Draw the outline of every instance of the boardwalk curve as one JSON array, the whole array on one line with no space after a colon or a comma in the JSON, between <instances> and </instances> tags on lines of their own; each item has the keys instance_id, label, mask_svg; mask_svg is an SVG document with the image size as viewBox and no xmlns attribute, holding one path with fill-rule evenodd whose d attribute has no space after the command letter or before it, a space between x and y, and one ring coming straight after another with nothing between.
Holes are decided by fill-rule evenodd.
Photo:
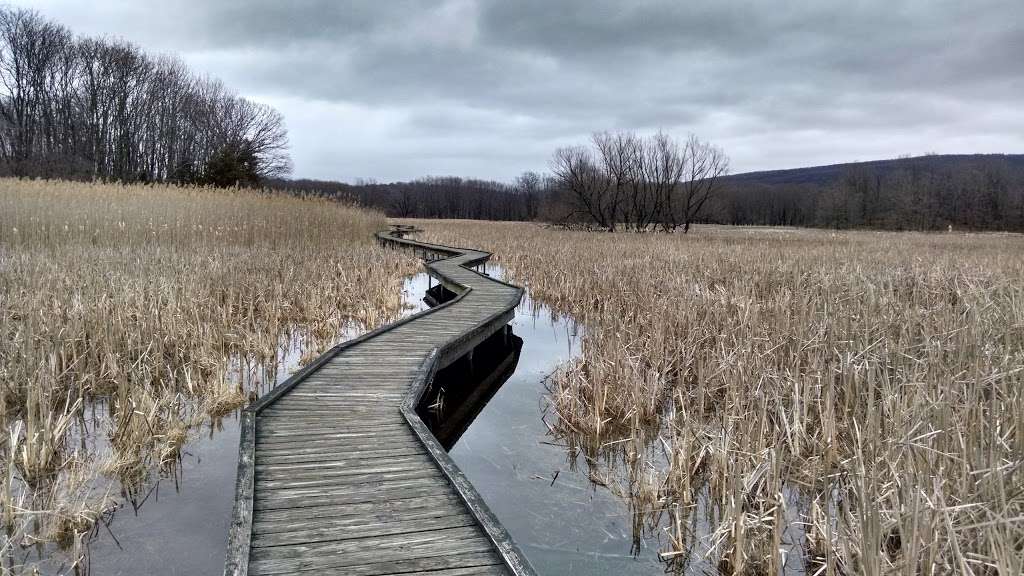
<instances>
[{"instance_id":1,"label":"boardwalk curve","mask_svg":"<svg viewBox=\"0 0 1024 576\"><path fill-rule=\"evenodd\" d=\"M418 416L415 409L435 373L471 351L484 340L506 334L523 289L493 279L469 269L487 262L488 252L430 244L403 238L410 228L398 227L376 236L383 245L414 250L426 260L427 271L457 295L453 300L336 346L243 411L235 503L224 574L234 576L315 572L368 576L424 573L436 576L507 574L533 576L533 569L472 486Z\"/></svg>"}]
</instances>

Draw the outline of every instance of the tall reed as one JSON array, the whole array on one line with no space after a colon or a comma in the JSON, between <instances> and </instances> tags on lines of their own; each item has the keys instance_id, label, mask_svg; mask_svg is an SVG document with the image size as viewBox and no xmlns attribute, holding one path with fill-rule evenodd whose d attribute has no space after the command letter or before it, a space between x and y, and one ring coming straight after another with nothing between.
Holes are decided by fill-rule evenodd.
<instances>
[{"instance_id":1,"label":"tall reed","mask_svg":"<svg viewBox=\"0 0 1024 576\"><path fill-rule=\"evenodd\" d=\"M1021 574L1024 568L1024 240L1018 235L882 233L703 227L688 236L570 232L524 224L429 223L432 240L491 249L514 280L528 286L534 298L586 325L582 355L557 373L548 398L557 415L556 433L585 458L592 477L617 478L636 515L638 531L667 530L662 556L680 570L698 560L712 563L723 574L775 574L783 565L816 574Z\"/></svg>"},{"instance_id":2,"label":"tall reed","mask_svg":"<svg viewBox=\"0 0 1024 576\"><path fill-rule=\"evenodd\" d=\"M19 552L50 541L72 548L71 564L77 561L83 533L111 503L104 475L122 483L125 494L137 489L154 473L174 467L194 427L234 410L274 383L260 378L267 366L271 380L282 342L301 341L307 356L323 350L344 333L372 328L399 314L401 278L416 269L413 258L375 246L372 234L386 224L381 214L324 200L282 196L253 191L116 185L1 179L0 184L0 411L3 490L4 545L10 568Z\"/></svg>"}]
</instances>

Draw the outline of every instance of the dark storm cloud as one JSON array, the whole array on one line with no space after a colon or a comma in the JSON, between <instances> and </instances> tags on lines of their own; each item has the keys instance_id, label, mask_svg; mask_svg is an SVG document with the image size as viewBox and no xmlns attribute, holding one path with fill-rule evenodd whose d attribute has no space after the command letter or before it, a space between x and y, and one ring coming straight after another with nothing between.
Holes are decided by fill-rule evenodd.
<instances>
[{"instance_id":1,"label":"dark storm cloud","mask_svg":"<svg viewBox=\"0 0 1024 576\"><path fill-rule=\"evenodd\" d=\"M1024 86L1024 5L1018 0L971 2L798 2L454 0L443 2L234 1L77 4L68 0L50 0L37 8L79 31L124 36L151 49L183 53L193 66L221 77L231 86L282 108L289 122L298 173L322 177L408 178L427 173L451 173L506 179L522 169L543 169L553 146L584 140L592 130L611 128L696 132L726 147L737 170L781 167L926 152L1020 151L1024 142L1024 114L1019 110Z\"/></svg>"}]
</instances>

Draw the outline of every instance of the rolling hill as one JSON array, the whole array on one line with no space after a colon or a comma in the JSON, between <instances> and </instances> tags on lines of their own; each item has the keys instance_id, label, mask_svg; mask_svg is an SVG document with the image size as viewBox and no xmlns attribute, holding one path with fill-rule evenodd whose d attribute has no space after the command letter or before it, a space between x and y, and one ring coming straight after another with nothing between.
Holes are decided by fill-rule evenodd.
<instances>
[{"instance_id":1,"label":"rolling hill","mask_svg":"<svg viewBox=\"0 0 1024 576\"><path fill-rule=\"evenodd\" d=\"M897 172L907 170L916 170L922 172L937 172L975 168L1000 163L1013 172L1024 172L1024 154L951 154L947 155L928 155L905 158L846 163L798 168L750 172L731 175L724 179L728 184L743 185L758 184L767 185L806 184L823 185L835 182L840 176L853 170L868 170L876 175L885 177Z\"/></svg>"}]
</instances>

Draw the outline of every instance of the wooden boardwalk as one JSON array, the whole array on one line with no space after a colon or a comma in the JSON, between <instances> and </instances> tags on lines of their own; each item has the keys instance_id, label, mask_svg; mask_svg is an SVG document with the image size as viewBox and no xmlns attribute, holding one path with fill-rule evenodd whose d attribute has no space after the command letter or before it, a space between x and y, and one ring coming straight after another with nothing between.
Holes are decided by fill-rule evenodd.
<instances>
[{"instance_id":1,"label":"wooden boardwalk","mask_svg":"<svg viewBox=\"0 0 1024 576\"><path fill-rule=\"evenodd\" d=\"M377 235L383 244L415 250L428 261L428 271L459 297L334 348L244 411L235 507L224 574L235 576L303 573L360 575L427 574L434 576L511 574L533 575L532 569L501 526L414 411L434 373L472 350L476 345L506 327L523 293L520 288L491 279L468 268L487 262L488 252L431 245L401 238L405 230Z\"/></svg>"}]
</instances>

